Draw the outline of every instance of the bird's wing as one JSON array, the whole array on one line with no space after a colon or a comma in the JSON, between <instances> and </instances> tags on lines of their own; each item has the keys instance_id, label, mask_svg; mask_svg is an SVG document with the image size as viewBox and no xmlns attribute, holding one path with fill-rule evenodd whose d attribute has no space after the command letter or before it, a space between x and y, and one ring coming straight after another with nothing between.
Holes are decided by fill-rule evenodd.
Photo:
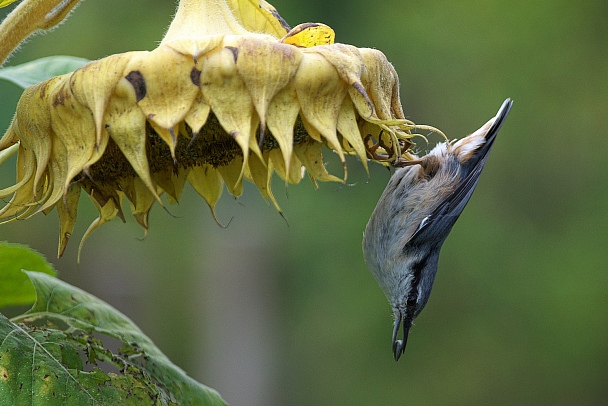
<instances>
[{"instance_id":1,"label":"bird's wing","mask_svg":"<svg viewBox=\"0 0 608 406\"><path fill-rule=\"evenodd\" d=\"M416 246L418 241L432 241L434 237L440 245L449 232L464 209L470 198L478 181L488 157L493 143L497 134L508 114L512 105L512 101L508 98L503 104L500 109L493 124L488 131L486 135L486 142L479 149L475 156L465 163L461 169L465 177L458 184L454 191L444 198L430 215L424 218L418 227L406 244Z\"/></svg>"}]
</instances>

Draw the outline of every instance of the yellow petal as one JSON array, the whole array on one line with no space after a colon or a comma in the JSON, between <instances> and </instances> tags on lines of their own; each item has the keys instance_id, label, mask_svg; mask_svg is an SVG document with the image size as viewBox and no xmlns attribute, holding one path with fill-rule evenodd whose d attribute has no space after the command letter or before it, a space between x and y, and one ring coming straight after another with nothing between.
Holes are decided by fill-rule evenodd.
<instances>
[{"instance_id":1,"label":"yellow petal","mask_svg":"<svg viewBox=\"0 0 608 406\"><path fill-rule=\"evenodd\" d=\"M81 251L84 243L92 233L104 224L109 221L116 217L119 212L120 202L118 204L112 199L108 199L102 207L94 198L92 200L97 207L100 214L98 218L94 220L86 231L82 238L78 249L78 253L77 257L79 263Z\"/></svg>"},{"instance_id":2,"label":"yellow petal","mask_svg":"<svg viewBox=\"0 0 608 406\"><path fill-rule=\"evenodd\" d=\"M142 182L140 178L136 177L130 180L130 182L122 182L121 185L125 194L130 201L132 213L137 221L146 231L146 236L149 226L149 213L153 205L156 201L155 197L150 192L146 185Z\"/></svg>"},{"instance_id":3,"label":"yellow petal","mask_svg":"<svg viewBox=\"0 0 608 406\"><path fill-rule=\"evenodd\" d=\"M10 219L15 216L19 218L26 216L34 210L35 210L38 203L35 199L33 187L34 181L33 172L34 174L35 164L33 154L20 145L17 162L17 177L18 181L21 185L15 192L11 199L0 211L0 219ZM0 196L4 197L5 193Z\"/></svg>"},{"instance_id":4,"label":"yellow petal","mask_svg":"<svg viewBox=\"0 0 608 406\"><path fill-rule=\"evenodd\" d=\"M146 149L146 120L144 115L140 109L135 105L136 96L135 91L130 82L123 78L116 87L115 92L108 105L104 122L111 123L107 128L108 134L112 138L150 192L161 205L164 206L156 191L156 187L153 182L150 175Z\"/></svg>"},{"instance_id":5,"label":"yellow petal","mask_svg":"<svg viewBox=\"0 0 608 406\"><path fill-rule=\"evenodd\" d=\"M365 70L365 66L359 49L353 46L344 44L333 44L333 45L321 47L316 47L306 52L314 52L322 55L336 70L341 79L349 85L348 91L352 100L357 106L362 117L367 118L373 116L373 104L366 91L361 79L362 75Z\"/></svg>"},{"instance_id":6,"label":"yellow petal","mask_svg":"<svg viewBox=\"0 0 608 406\"><path fill-rule=\"evenodd\" d=\"M106 128L102 128L101 132L101 136L97 145L89 159L85 164L83 170L85 174L89 174L91 166L100 160L103 156L106 150L110 138L108 132Z\"/></svg>"},{"instance_id":7,"label":"yellow petal","mask_svg":"<svg viewBox=\"0 0 608 406\"><path fill-rule=\"evenodd\" d=\"M369 175L365 146L358 126L353 104L350 99L345 98L341 108L337 126L339 132L355 151L357 155L360 159Z\"/></svg>"},{"instance_id":8,"label":"yellow petal","mask_svg":"<svg viewBox=\"0 0 608 406\"><path fill-rule=\"evenodd\" d=\"M153 172L152 177L156 184L166 192L169 198L169 202L173 204L178 202L182 192L189 170L190 169L180 169L176 175L172 170L168 171Z\"/></svg>"},{"instance_id":9,"label":"yellow petal","mask_svg":"<svg viewBox=\"0 0 608 406\"><path fill-rule=\"evenodd\" d=\"M124 71L129 59L135 53L123 53L109 56L100 60L92 62L76 70L70 77L70 87L77 100L83 105L88 107L92 112L95 124L95 145L98 146L101 142L104 115L107 107L108 102L115 88L117 83L124 75Z\"/></svg>"},{"instance_id":10,"label":"yellow petal","mask_svg":"<svg viewBox=\"0 0 608 406\"><path fill-rule=\"evenodd\" d=\"M126 179L120 182L121 189L123 190L131 206L131 212L141 227L142 226L145 230L144 238L148 233L148 229L149 225L148 218L153 205L156 201L156 199L140 178L136 177L130 179Z\"/></svg>"},{"instance_id":11,"label":"yellow petal","mask_svg":"<svg viewBox=\"0 0 608 406\"><path fill-rule=\"evenodd\" d=\"M187 177L188 181L199 195L204 198L210 209L215 220L219 223L215 213L215 205L221 196L223 188L223 182L219 172L210 165L205 164L200 166L196 166L192 168Z\"/></svg>"},{"instance_id":12,"label":"yellow petal","mask_svg":"<svg viewBox=\"0 0 608 406\"><path fill-rule=\"evenodd\" d=\"M294 85L290 84L278 92L271 101L268 110L267 124L270 131L278 143L283 156L285 172L290 172L290 164L293 154L293 138L294 128L300 109Z\"/></svg>"},{"instance_id":13,"label":"yellow petal","mask_svg":"<svg viewBox=\"0 0 608 406\"><path fill-rule=\"evenodd\" d=\"M22 149L18 159L22 162L18 163L18 167L21 171L16 184L0 190L0 198L4 198L14 193L18 190L24 187L25 183L30 183L29 187L25 187L27 193L33 194L33 185L31 181L36 167L36 164L34 156L31 152L26 152L27 150Z\"/></svg>"},{"instance_id":14,"label":"yellow petal","mask_svg":"<svg viewBox=\"0 0 608 406\"><path fill-rule=\"evenodd\" d=\"M366 68L363 73L362 80L364 86L375 108L374 117L381 120L389 120L393 118L393 111L396 118L404 118L402 109L399 100L399 84L398 77L392 65L388 61L382 52L372 49L364 48L359 50ZM353 100L361 116L365 118L368 111L363 105Z\"/></svg>"},{"instance_id":15,"label":"yellow petal","mask_svg":"<svg viewBox=\"0 0 608 406\"><path fill-rule=\"evenodd\" d=\"M139 52L132 55L125 69L126 78L132 85L136 93L136 101L147 119L165 131L156 130L174 151L177 134L173 131L179 122L183 120L189 112L199 92L198 86L199 72L196 67L192 56L185 56L168 47L162 46L150 52ZM170 133L171 137L165 136L166 131Z\"/></svg>"},{"instance_id":16,"label":"yellow petal","mask_svg":"<svg viewBox=\"0 0 608 406\"><path fill-rule=\"evenodd\" d=\"M243 38L235 44L238 49L238 55L236 59L236 71L243 81L251 96L252 101L260 119L263 131L265 130L269 104L276 94L290 82L296 73L303 55L293 47L281 44L268 42L254 37L252 38Z\"/></svg>"},{"instance_id":17,"label":"yellow petal","mask_svg":"<svg viewBox=\"0 0 608 406\"><path fill-rule=\"evenodd\" d=\"M335 39L335 32L327 25L320 23L304 23L298 25L289 31L281 40L282 43L304 48L333 44Z\"/></svg>"},{"instance_id":18,"label":"yellow petal","mask_svg":"<svg viewBox=\"0 0 608 406\"><path fill-rule=\"evenodd\" d=\"M243 153L243 164L238 177L242 177L249 155L250 139L256 129L251 126L254 114L254 107L250 96L243 81L236 73L236 62L239 50L231 46L226 46L210 55L205 55L201 63L202 67L200 83L204 101L211 106L212 110L225 131L233 137L240 147Z\"/></svg>"},{"instance_id":19,"label":"yellow petal","mask_svg":"<svg viewBox=\"0 0 608 406\"><path fill-rule=\"evenodd\" d=\"M307 122L315 128L327 141L330 147L338 153L341 161L345 162L344 155L337 137L337 123L342 104L347 92L334 67L322 56L315 53L307 53L303 59L295 79L296 90L302 113Z\"/></svg>"},{"instance_id":20,"label":"yellow petal","mask_svg":"<svg viewBox=\"0 0 608 406\"><path fill-rule=\"evenodd\" d=\"M60 230L58 252L57 257L60 258L63 254L69 240L73 232L77 216L78 203L80 195L81 189L80 185L74 184L69 187L63 200L57 204L57 210L59 218Z\"/></svg>"},{"instance_id":21,"label":"yellow petal","mask_svg":"<svg viewBox=\"0 0 608 406\"><path fill-rule=\"evenodd\" d=\"M178 139L178 126L168 129L161 127L154 122L150 122L150 124L156 133L165 143L169 148L171 156L175 163L177 163L175 154L175 150L177 145Z\"/></svg>"},{"instance_id":22,"label":"yellow petal","mask_svg":"<svg viewBox=\"0 0 608 406\"><path fill-rule=\"evenodd\" d=\"M72 179L81 172L93 153L96 147L95 123L93 114L89 108L81 104L74 96L69 83L70 76L66 75L63 80L61 85L56 87L49 95L51 122L51 128L54 134L53 143L53 149L60 142L65 150L59 155L55 154L55 150L52 151L52 159L61 162L65 165L65 178L62 185L63 193L65 193ZM55 184L54 188L58 186L59 179L55 179Z\"/></svg>"},{"instance_id":23,"label":"yellow petal","mask_svg":"<svg viewBox=\"0 0 608 406\"><path fill-rule=\"evenodd\" d=\"M224 181L229 192L235 197L241 196L243 190L242 181L244 171L243 170L243 157L235 157L228 165L222 166L218 166L216 169L219 173Z\"/></svg>"},{"instance_id":24,"label":"yellow petal","mask_svg":"<svg viewBox=\"0 0 608 406\"><path fill-rule=\"evenodd\" d=\"M208 104L204 103L202 99L202 95L199 93L190 110L185 117L184 120L192 130L194 135L198 134L201 129L204 125L208 119L211 108Z\"/></svg>"},{"instance_id":25,"label":"yellow petal","mask_svg":"<svg viewBox=\"0 0 608 406\"><path fill-rule=\"evenodd\" d=\"M249 161L249 172L252 180L264 198L271 201L280 214L281 210L271 190L272 168L265 162L268 158L268 153L264 155L265 161L261 161L258 156L252 156Z\"/></svg>"},{"instance_id":26,"label":"yellow petal","mask_svg":"<svg viewBox=\"0 0 608 406\"><path fill-rule=\"evenodd\" d=\"M50 174L49 187L49 195L45 197L46 201L36 212L43 212L50 208L60 200L65 193L69 180L67 179L68 171L67 163L68 161L68 152L61 139L54 134L51 134L52 144L52 149L51 158L49 161L49 170Z\"/></svg>"},{"instance_id":27,"label":"yellow petal","mask_svg":"<svg viewBox=\"0 0 608 406\"><path fill-rule=\"evenodd\" d=\"M329 181L342 182L342 180L328 173L324 165L322 153L322 144L318 142L304 142L296 145L294 148L295 153L304 165L309 173L312 179L318 179L322 181Z\"/></svg>"},{"instance_id":28,"label":"yellow petal","mask_svg":"<svg viewBox=\"0 0 608 406\"><path fill-rule=\"evenodd\" d=\"M35 181L32 189L36 190L46 172L48 163L51 155L51 140L53 135L51 125L50 105L44 95L50 94L57 85L61 83L61 77L56 77L44 82L30 87L25 90L19 102L13 124L16 124L16 129L22 144L32 151L35 157L36 170Z\"/></svg>"},{"instance_id":29,"label":"yellow petal","mask_svg":"<svg viewBox=\"0 0 608 406\"><path fill-rule=\"evenodd\" d=\"M291 154L288 166L285 165L284 158L276 148L269 151L269 160L271 163L272 167L282 179L286 181L286 183L298 184L301 180L303 176L302 164L295 154Z\"/></svg>"}]
</instances>

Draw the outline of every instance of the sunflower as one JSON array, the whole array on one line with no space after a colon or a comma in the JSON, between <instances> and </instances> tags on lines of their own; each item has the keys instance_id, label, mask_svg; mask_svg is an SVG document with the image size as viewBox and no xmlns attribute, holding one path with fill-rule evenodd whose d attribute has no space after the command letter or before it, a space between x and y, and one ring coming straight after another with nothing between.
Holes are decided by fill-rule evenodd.
<instances>
[{"instance_id":1,"label":"sunflower","mask_svg":"<svg viewBox=\"0 0 608 406\"><path fill-rule=\"evenodd\" d=\"M79 196L84 189L100 212L82 238L80 248L91 232L117 216L124 221L122 208L125 197L137 222L148 231L150 210L155 203L165 205L160 195L166 194L170 203L178 201L187 182L205 199L212 213L224 187L236 198L242 193L243 178L254 183L264 197L279 209L270 187L274 171L287 183L299 183L306 171L312 181L347 181L346 154L356 155L367 169L368 160L385 164L413 157L409 154L415 129L432 129L406 120L399 99L399 77L382 52L334 42L334 33L326 24L308 23L291 28L265 0L182 0L168 32L156 50L121 53L91 62L72 73L55 77L24 90L12 123L0 141L0 151L18 147L16 184L0 191L0 198L12 197L0 211L0 220L9 221L58 210L60 229L58 256L62 255L75 226ZM328 173L323 163L322 146L334 150L344 166L340 177Z\"/></svg>"}]
</instances>

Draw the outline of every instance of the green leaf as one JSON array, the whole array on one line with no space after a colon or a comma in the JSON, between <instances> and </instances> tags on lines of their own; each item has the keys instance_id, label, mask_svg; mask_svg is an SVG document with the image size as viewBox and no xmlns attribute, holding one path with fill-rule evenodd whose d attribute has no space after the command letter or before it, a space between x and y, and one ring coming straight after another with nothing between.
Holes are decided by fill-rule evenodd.
<instances>
[{"instance_id":1,"label":"green leaf","mask_svg":"<svg viewBox=\"0 0 608 406\"><path fill-rule=\"evenodd\" d=\"M121 405L154 404L154 396L158 394L154 389L146 386L137 380L133 374L124 375L108 374L97 368L89 372L84 372L79 354L88 350L87 345L61 331L42 327L34 328L12 322L0 314L0 335L2 339L0 347L0 404L13 405Z\"/></svg>"},{"instance_id":2,"label":"green leaf","mask_svg":"<svg viewBox=\"0 0 608 406\"><path fill-rule=\"evenodd\" d=\"M28 277L22 270L26 269L31 271L40 272L54 276L56 272L43 256L29 248L22 245L0 242L0 307L8 305L21 305L33 303L36 299L36 295L33 287Z\"/></svg>"},{"instance_id":3,"label":"green leaf","mask_svg":"<svg viewBox=\"0 0 608 406\"><path fill-rule=\"evenodd\" d=\"M226 405L217 392L191 379L168 359L136 325L124 315L101 300L81 290L48 275L34 272L26 272L36 289L37 299L32 309L25 314L10 321L0 315L0 404L123 405L153 404L158 405ZM117 350L116 339L121 342L122 347Z\"/></svg>"},{"instance_id":4,"label":"green leaf","mask_svg":"<svg viewBox=\"0 0 608 406\"><path fill-rule=\"evenodd\" d=\"M50 78L71 72L79 68L89 62L87 59L70 56L51 56L42 58L19 65L7 67L0 69L0 78L11 82L25 89L30 86L44 81Z\"/></svg>"}]
</instances>

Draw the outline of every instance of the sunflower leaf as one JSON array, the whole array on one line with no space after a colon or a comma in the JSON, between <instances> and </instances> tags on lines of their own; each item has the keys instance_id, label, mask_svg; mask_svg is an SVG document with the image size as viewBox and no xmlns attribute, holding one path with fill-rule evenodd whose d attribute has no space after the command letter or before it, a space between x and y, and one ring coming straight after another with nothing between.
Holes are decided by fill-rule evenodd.
<instances>
[{"instance_id":1,"label":"sunflower leaf","mask_svg":"<svg viewBox=\"0 0 608 406\"><path fill-rule=\"evenodd\" d=\"M10 305L25 305L33 303L36 299L36 295L34 289L27 275L21 270L26 269L33 271L40 272L54 276L56 272L43 256L23 245L0 242L0 307Z\"/></svg>"},{"instance_id":2,"label":"sunflower leaf","mask_svg":"<svg viewBox=\"0 0 608 406\"><path fill-rule=\"evenodd\" d=\"M28 87L56 76L71 72L79 68L89 62L89 60L82 58L70 56L51 56L42 58L19 65L7 67L0 69L0 78L11 82L24 89Z\"/></svg>"},{"instance_id":3,"label":"sunflower leaf","mask_svg":"<svg viewBox=\"0 0 608 406\"><path fill-rule=\"evenodd\" d=\"M27 313L10 320L0 314L0 404L22 404L135 405L144 404L167 405L172 404L221 405L225 404L217 392L193 380L171 362L131 320L101 300L79 289L46 274L25 271L36 289L36 303Z\"/></svg>"}]
</instances>

